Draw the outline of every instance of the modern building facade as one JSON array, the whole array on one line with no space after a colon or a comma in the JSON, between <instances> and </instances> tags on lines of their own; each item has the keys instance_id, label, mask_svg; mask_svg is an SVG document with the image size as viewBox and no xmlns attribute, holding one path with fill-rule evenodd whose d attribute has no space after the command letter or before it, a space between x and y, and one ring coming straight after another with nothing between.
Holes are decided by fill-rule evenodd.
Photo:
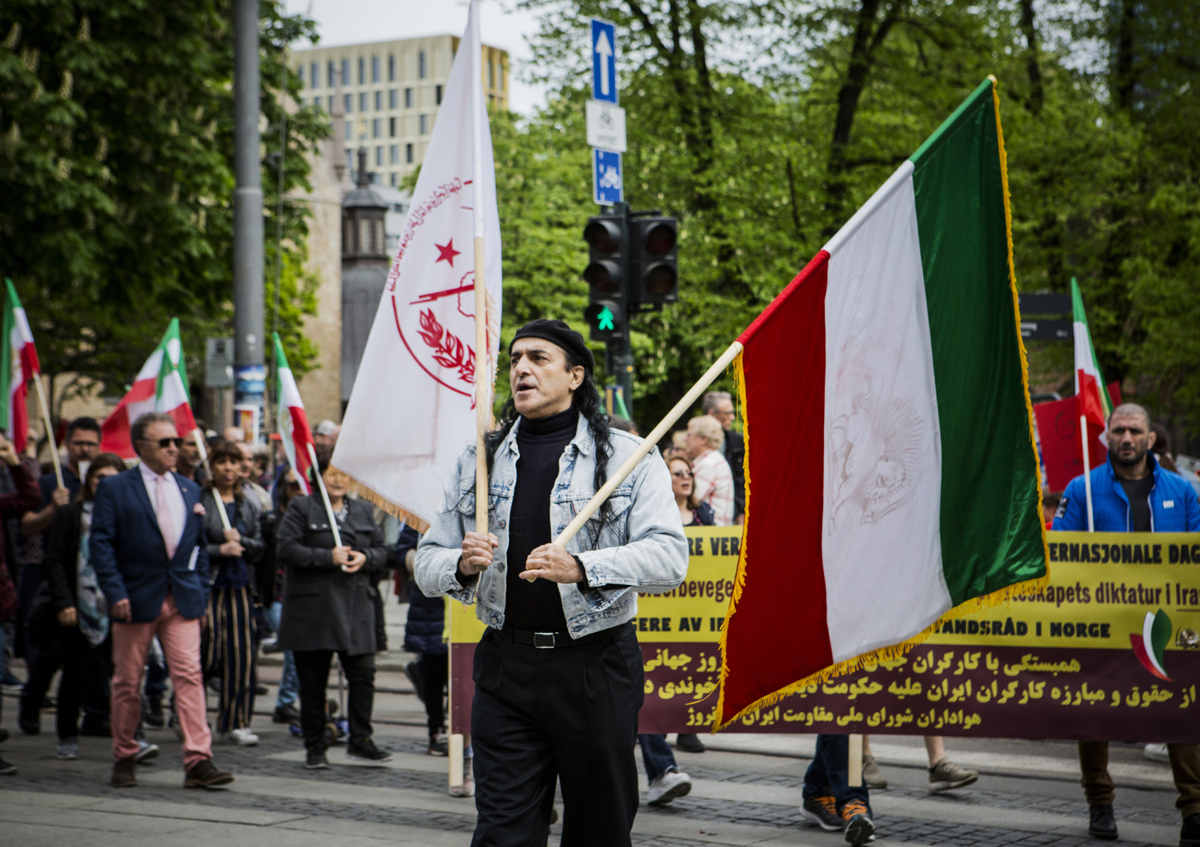
<instances>
[{"instance_id":1,"label":"modern building facade","mask_svg":"<svg viewBox=\"0 0 1200 847\"><path fill-rule=\"evenodd\" d=\"M354 170L357 149L368 149L367 165L383 185L396 186L422 162L460 38L452 34L339 46L325 46L293 51L290 62L303 80L303 101L324 108L331 115L342 113L343 119L334 122L334 128L349 170ZM507 108L509 93L509 58L506 50L483 46L482 72L485 95L490 108Z\"/></svg>"}]
</instances>

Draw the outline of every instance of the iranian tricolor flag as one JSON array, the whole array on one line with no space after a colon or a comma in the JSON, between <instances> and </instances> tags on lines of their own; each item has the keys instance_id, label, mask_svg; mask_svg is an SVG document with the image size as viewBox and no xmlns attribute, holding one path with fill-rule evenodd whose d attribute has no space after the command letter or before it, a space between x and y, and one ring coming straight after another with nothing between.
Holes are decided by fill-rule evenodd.
<instances>
[{"instance_id":1,"label":"iranian tricolor flag","mask_svg":"<svg viewBox=\"0 0 1200 847\"><path fill-rule=\"evenodd\" d=\"M1005 158L993 80L985 81L847 223L743 334L736 368L743 399L746 441L746 519L733 599L723 635L723 669L717 724L722 727L744 711L798 688L805 680L851 669L866 660L901 653L952 608L1047 573L1037 467L1013 274Z\"/></svg>"},{"instance_id":2,"label":"iranian tricolor flag","mask_svg":"<svg viewBox=\"0 0 1200 847\"><path fill-rule=\"evenodd\" d=\"M1112 403L1107 391L1103 390L1104 382L1091 339L1080 289L1076 279L1071 278L1071 288L1073 315L1075 376L1074 385L1076 394L1079 399L1080 414L1092 424L1103 429L1112 410Z\"/></svg>"},{"instance_id":3,"label":"iranian tricolor flag","mask_svg":"<svg viewBox=\"0 0 1200 847\"><path fill-rule=\"evenodd\" d=\"M187 437L196 427L189 400L190 395L177 318L172 318L164 336L138 373L131 388L112 413L102 424L101 450L132 459L136 454L130 439L130 430L133 422L142 414L154 411L170 414L175 420L180 437Z\"/></svg>"},{"instance_id":4,"label":"iranian tricolor flag","mask_svg":"<svg viewBox=\"0 0 1200 847\"><path fill-rule=\"evenodd\" d=\"M275 402L277 418L276 424L289 462L306 494L311 494L310 473L312 463L309 451L313 443L313 439L301 397L292 371L289 365L278 333L273 333L275 353L277 388Z\"/></svg>"},{"instance_id":5,"label":"iranian tricolor flag","mask_svg":"<svg viewBox=\"0 0 1200 847\"><path fill-rule=\"evenodd\" d=\"M0 392L6 400L0 411L0 427L13 444L19 455L26 449L29 421L26 398L28 381L38 376L40 367L32 333L26 315L11 280L5 278L6 294L3 319L3 337L8 341L0 347Z\"/></svg>"}]
</instances>

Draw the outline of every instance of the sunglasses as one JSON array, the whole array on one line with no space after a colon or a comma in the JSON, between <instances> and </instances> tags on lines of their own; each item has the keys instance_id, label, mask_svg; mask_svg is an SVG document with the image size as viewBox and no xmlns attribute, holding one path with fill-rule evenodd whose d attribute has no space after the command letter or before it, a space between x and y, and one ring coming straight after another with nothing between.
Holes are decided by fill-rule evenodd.
<instances>
[{"instance_id":1,"label":"sunglasses","mask_svg":"<svg viewBox=\"0 0 1200 847\"><path fill-rule=\"evenodd\" d=\"M166 437L153 441L146 439L141 439L146 442L155 444L162 449L166 449L173 446L177 449L181 448L183 443L183 439L179 437Z\"/></svg>"}]
</instances>

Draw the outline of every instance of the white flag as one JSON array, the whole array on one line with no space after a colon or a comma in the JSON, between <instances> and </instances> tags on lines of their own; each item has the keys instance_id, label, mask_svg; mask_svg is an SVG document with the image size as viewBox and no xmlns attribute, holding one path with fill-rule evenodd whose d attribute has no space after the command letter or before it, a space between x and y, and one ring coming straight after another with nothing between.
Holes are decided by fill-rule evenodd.
<instances>
[{"instance_id":1,"label":"white flag","mask_svg":"<svg viewBox=\"0 0 1200 847\"><path fill-rule=\"evenodd\" d=\"M440 509L443 487L461 450L475 439L474 237L482 235L484 246L484 278L487 290L487 386L494 384L501 315L501 251L492 148L482 89L477 3L472 3L466 32L456 55L396 255L371 329L349 401L332 463L351 477L357 489L380 506L422 527Z\"/></svg>"}]
</instances>

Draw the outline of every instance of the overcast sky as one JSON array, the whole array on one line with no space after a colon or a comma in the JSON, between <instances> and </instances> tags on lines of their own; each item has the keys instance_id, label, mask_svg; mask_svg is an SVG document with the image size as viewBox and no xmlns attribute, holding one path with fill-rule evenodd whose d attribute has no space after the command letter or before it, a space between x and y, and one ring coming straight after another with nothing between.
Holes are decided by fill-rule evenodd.
<instances>
[{"instance_id":1,"label":"overcast sky","mask_svg":"<svg viewBox=\"0 0 1200 847\"><path fill-rule=\"evenodd\" d=\"M466 26L468 4L463 0L286 0L289 12L306 14L317 22L321 45L339 45L442 34L462 35ZM539 103L540 91L522 83L519 78L521 66L530 54L523 38L537 29L533 14L511 10L512 0L482 0L481 36L484 43L505 49L512 60L510 107L526 115Z\"/></svg>"}]
</instances>

